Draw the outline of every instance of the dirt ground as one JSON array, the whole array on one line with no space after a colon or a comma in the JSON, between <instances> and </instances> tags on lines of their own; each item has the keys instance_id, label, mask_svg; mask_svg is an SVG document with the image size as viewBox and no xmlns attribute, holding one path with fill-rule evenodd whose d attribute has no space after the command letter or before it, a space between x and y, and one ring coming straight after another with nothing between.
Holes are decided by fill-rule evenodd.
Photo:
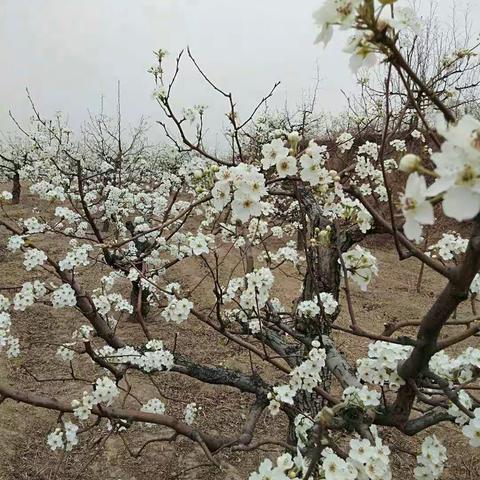
<instances>
[{"instance_id":1,"label":"dirt ground","mask_svg":"<svg viewBox=\"0 0 480 480\"><path fill-rule=\"evenodd\" d=\"M92 430L81 435L79 446L66 455L51 452L46 444L46 435L55 425L58 415L54 412L21 405L9 400L0 405L0 479L69 480L99 479L106 480L165 480L170 479L201 480L244 480L265 456L275 456L281 450L274 448L240 454L226 450L217 454L222 466L222 471L209 465L201 449L185 439L179 438L173 443L154 443L148 446L139 458L132 458L127 448L136 451L143 442L166 434L162 427L132 426L127 436L111 435L105 428ZM67 381L46 382L37 380L68 375L68 367L55 357L57 344L68 341L73 330L84 323L78 313L72 310L54 310L46 306L36 304L25 311L13 313L13 323L19 335L24 354L11 361L0 355L0 375L3 381L69 401L84 389ZM384 324L396 320L420 320L445 282L433 272L426 270L420 294L414 293L420 264L415 260L398 261L394 250L387 240L383 239L370 245L379 262L380 274L368 292L354 291L354 304L359 322L371 330L380 332ZM253 398L227 387L209 386L178 374L158 374L154 376L159 389L140 381L138 373L129 376L143 400L164 395L168 414L180 415L186 403L196 401L202 408L197 425L202 430L227 434L237 431L247 413ZM206 365L222 365L250 373L250 360L240 347L230 344L206 326L191 319L180 326L177 338L174 329L162 322L153 311L149 326L155 337L163 339L168 349L176 342L177 350ZM480 477L480 452L468 448L457 428L445 424L432 429L448 448L449 460L444 478L449 480L476 479ZM385 441L393 451L394 479L411 479L416 456L422 437L413 440L397 432L384 432ZM18 285L27 280L27 272L20 268L20 257L5 251L6 232L0 229L0 286ZM196 285L203 277L206 271L193 261L177 271L168 271L169 281L180 281L185 285ZM340 333L337 340L341 350L352 363L366 353L367 341ZM284 423L264 414L259 423L255 438L270 437L283 431ZM298 280L284 274L274 292L286 305L298 288ZM34 200L27 195L21 206L9 207L9 213L16 218L31 216ZM205 305L211 296L211 285L203 281L194 292L195 305ZM82 283L86 289L93 288L102 271L96 266L82 274ZM142 339L138 326L124 321L120 334L134 342ZM58 255L65 250L65 244L39 243L49 254ZM258 360L255 365L261 375L271 381L280 380ZM87 375L94 371L76 360L77 373ZM468 316L468 305L458 311L458 316ZM344 312L338 322L346 324L346 316Z\"/></svg>"}]
</instances>

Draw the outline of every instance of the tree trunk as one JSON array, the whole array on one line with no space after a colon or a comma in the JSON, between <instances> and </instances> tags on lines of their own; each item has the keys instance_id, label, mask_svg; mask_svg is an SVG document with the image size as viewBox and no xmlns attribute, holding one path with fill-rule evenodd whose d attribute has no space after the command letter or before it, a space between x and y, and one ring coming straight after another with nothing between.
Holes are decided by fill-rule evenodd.
<instances>
[{"instance_id":1,"label":"tree trunk","mask_svg":"<svg viewBox=\"0 0 480 480\"><path fill-rule=\"evenodd\" d=\"M305 234L302 229L298 229L297 234L297 236L296 247L298 251L303 252L305 249Z\"/></svg>"},{"instance_id":2,"label":"tree trunk","mask_svg":"<svg viewBox=\"0 0 480 480\"><path fill-rule=\"evenodd\" d=\"M310 192L305 192L302 198L309 223L309 227L305 234L308 247L306 251L307 270L304 279L302 299L311 300L322 292L330 293L338 302L340 293L341 277L341 265L339 261L339 255L347 251L365 236L358 228L345 227L337 229L331 221L323 215L316 200ZM323 339L330 337L332 326L340 312L338 308L331 316L324 313L314 318L302 318L296 329L311 338L319 338L323 345ZM303 407L319 412L326 402L320 397L304 392L300 392L296 399L296 406ZM328 226L331 231L328 239L315 245L310 245L309 238L314 236L316 231L325 230ZM321 373L323 388L327 391L331 390L332 374L329 368L324 368Z\"/></svg>"},{"instance_id":3,"label":"tree trunk","mask_svg":"<svg viewBox=\"0 0 480 480\"><path fill-rule=\"evenodd\" d=\"M20 204L21 189L20 176L18 172L15 172L15 173L12 180L13 183L12 188L12 203L15 204Z\"/></svg>"},{"instance_id":4,"label":"tree trunk","mask_svg":"<svg viewBox=\"0 0 480 480\"><path fill-rule=\"evenodd\" d=\"M107 233L109 232L110 224L110 218L109 220L108 218L104 220L102 227L102 233Z\"/></svg>"}]
</instances>

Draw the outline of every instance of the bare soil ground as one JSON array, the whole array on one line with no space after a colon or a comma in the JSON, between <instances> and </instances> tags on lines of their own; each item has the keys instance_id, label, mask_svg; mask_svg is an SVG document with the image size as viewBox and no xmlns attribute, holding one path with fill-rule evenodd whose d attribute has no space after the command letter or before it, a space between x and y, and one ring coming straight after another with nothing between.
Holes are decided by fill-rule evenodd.
<instances>
[{"instance_id":1,"label":"bare soil ground","mask_svg":"<svg viewBox=\"0 0 480 480\"><path fill-rule=\"evenodd\" d=\"M166 435L161 427L132 426L124 437L95 429L80 436L80 445L67 455L51 452L46 445L46 435L54 426L58 416L53 412L21 405L8 400L0 406L0 479L71 480L97 479L108 480L161 480L165 479L206 480L244 480L265 456L279 454L275 448L241 454L225 450L217 455L223 471L209 465L201 449L187 440L180 438L173 443L154 443L148 446L139 458L132 458L124 442L134 451L147 440ZM84 322L74 310L54 310L46 306L36 305L23 312L14 312L13 322L20 337L23 353L18 359L10 360L0 357L0 377L9 383L69 401L84 389L67 381L46 382L37 380L68 375L68 367L54 356L59 342L69 341L72 331ZM379 261L380 274L368 292L354 291L354 303L359 322L373 331L381 332L383 325L394 320L419 320L442 288L445 281L426 269L420 295L415 292L419 263L413 259L398 263L395 251L389 243L383 241L370 245ZM203 407L197 422L200 429L228 434L237 431L247 413L252 399L227 387L209 386L177 374L155 375L169 414L180 416L185 404L194 400ZM170 349L176 340L176 349L207 365L222 365L249 373L251 367L249 357L237 346L230 344L203 324L190 320L181 326L175 341L175 330L157 318L156 312L152 312L149 327L156 338L162 338ZM469 448L456 427L442 424L433 430L449 449L449 463L444 479L477 479L480 475L480 453ZM423 437L412 439L397 432L385 432L384 437L393 452L394 479L412 479L418 447ZM210 283L202 280L206 272L195 260L168 274L170 281L179 281L185 285L198 285L193 300L197 306L207 305L212 295ZM27 274L21 267L21 258L5 251L6 232L0 229L0 286L19 285L28 279ZM351 362L366 354L368 341L342 334L337 337L341 350ZM279 278L275 293L286 305L298 290L298 281L287 272ZM272 437L284 427L283 421L263 414L255 438ZM159 391L152 385L140 381L140 376L135 374L130 377L143 401L159 395ZM21 206L9 207L9 213L16 218L31 216L35 203L27 194ZM133 343L143 340L137 324L122 322L121 334ZM82 283L86 289L95 288L95 279L103 274L100 267L96 266L83 274ZM270 381L281 379L259 361L254 362L258 372ZM54 255L65 251L65 243L38 245ZM76 374L88 376L94 371L76 360ZM467 304L458 312L458 316L467 316L469 311ZM338 321L346 325L347 317L344 312ZM228 258L229 265L234 265L234 258ZM128 405L135 406L135 401L129 401Z\"/></svg>"}]
</instances>

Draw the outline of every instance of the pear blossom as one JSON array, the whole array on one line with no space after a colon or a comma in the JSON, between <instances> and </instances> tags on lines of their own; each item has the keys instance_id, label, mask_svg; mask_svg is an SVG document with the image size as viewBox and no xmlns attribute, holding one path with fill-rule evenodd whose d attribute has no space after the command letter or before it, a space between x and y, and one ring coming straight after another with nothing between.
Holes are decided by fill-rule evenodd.
<instances>
[{"instance_id":1,"label":"pear blossom","mask_svg":"<svg viewBox=\"0 0 480 480\"><path fill-rule=\"evenodd\" d=\"M105 376L97 379L94 386L95 388L92 394L92 404L95 405L100 403L104 404L108 406L113 402L114 398L118 396L120 392L116 384L108 377Z\"/></svg>"},{"instance_id":2,"label":"pear blossom","mask_svg":"<svg viewBox=\"0 0 480 480\"><path fill-rule=\"evenodd\" d=\"M193 307L193 303L187 299L183 299L179 300L175 298L170 301L170 302L166 308L162 312L162 317L167 321L171 321L175 323L179 324L187 319Z\"/></svg>"},{"instance_id":3,"label":"pear blossom","mask_svg":"<svg viewBox=\"0 0 480 480\"><path fill-rule=\"evenodd\" d=\"M334 299L333 295L327 292L320 292L318 297L319 297L320 304L321 303L324 310L327 315L331 315L334 314L338 306L338 302Z\"/></svg>"},{"instance_id":4,"label":"pear blossom","mask_svg":"<svg viewBox=\"0 0 480 480\"><path fill-rule=\"evenodd\" d=\"M262 203L252 194L238 192L235 195L234 199L232 203L232 214L233 218L241 221L245 222L251 217L257 217L261 215L262 211Z\"/></svg>"},{"instance_id":5,"label":"pear blossom","mask_svg":"<svg viewBox=\"0 0 480 480\"><path fill-rule=\"evenodd\" d=\"M466 115L460 119L456 125L446 127L438 126L439 132L447 139L442 145L440 152L433 153L431 157L436 166L435 172L439 177L428 189L427 195L432 196L443 194L442 206L445 214L459 221L471 219L480 211L480 121L469 115Z\"/></svg>"},{"instance_id":6,"label":"pear blossom","mask_svg":"<svg viewBox=\"0 0 480 480\"><path fill-rule=\"evenodd\" d=\"M289 149L284 146L284 142L279 138L272 140L271 144L267 144L262 147L262 153L263 157L262 162L263 168L266 169L274 165L279 161L287 157L289 153Z\"/></svg>"},{"instance_id":7,"label":"pear blossom","mask_svg":"<svg viewBox=\"0 0 480 480\"><path fill-rule=\"evenodd\" d=\"M186 424L191 425L194 423L196 416L201 409L195 402L190 402L192 403L187 404L184 410L184 418Z\"/></svg>"},{"instance_id":8,"label":"pear blossom","mask_svg":"<svg viewBox=\"0 0 480 480\"><path fill-rule=\"evenodd\" d=\"M54 308L60 308L70 306L70 307L75 306L77 302L75 292L72 287L68 284L63 284L52 292L51 298L52 304Z\"/></svg>"},{"instance_id":9,"label":"pear blossom","mask_svg":"<svg viewBox=\"0 0 480 480\"><path fill-rule=\"evenodd\" d=\"M352 147L354 143L354 137L348 132L343 132L336 140L336 142L341 152L344 153L352 148Z\"/></svg>"},{"instance_id":10,"label":"pear blossom","mask_svg":"<svg viewBox=\"0 0 480 480\"><path fill-rule=\"evenodd\" d=\"M348 275L364 292L372 279L378 272L377 262L374 256L370 252L357 244L354 248L342 254L342 258Z\"/></svg>"},{"instance_id":11,"label":"pear blossom","mask_svg":"<svg viewBox=\"0 0 480 480\"><path fill-rule=\"evenodd\" d=\"M414 470L415 479L420 480L424 479L435 480L440 478L444 470L444 464L447 460L446 449L439 441L435 435L426 437L421 448L421 455L417 456L417 466Z\"/></svg>"},{"instance_id":12,"label":"pear blossom","mask_svg":"<svg viewBox=\"0 0 480 480\"><path fill-rule=\"evenodd\" d=\"M352 72L356 74L360 68L370 68L374 66L378 63L378 57L372 44L365 38L363 34L356 34L351 37L347 45L343 51L351 54L349 65Z\"/></svg>"},{"instance_id":13,"label":"pear blossom","mask_svg":"<svg viewBox=\"0 0 480 480\"><path fill-rule=\"evenodd\" d=\"M6 191L2 191L1 193L0 191L0 202L3 201L11 201L13 198L13 196L11 192Z\"/></svg>"},{"instance_id":14,"label":"pear blossom","mask_svg":"<svg viewBox=\"0 0 480 480\"><path fill-rule=\"evenodd\" d=\"M341 458L330 450L324 456L322 464L322 468L324 473L325 480L355 480L357 477L357 471L354 466Z\"/></svg>"},{"instance_id":15,"label":"pear blossom","mask_svg":"<svg viewBox=\"0 0 480 480\"><path fill-rule=\"evenodd\" d=\"M25 241L23 237L19 235L12 235L9 239L7 246L7 249L13 252L14 252L20 249L25 243Z\"/></svg>"},{"instance_id":16,"label":"pear blossom","mask_svg":"<svg viewBox=\"0 0 480 480\"><path fill-rule=\"evenodd\" d=\"M215 184L212 190L212 203L214 207L217 211L222 211L224 207L228 204L231 199L230 192L230 186L229 182L225 181L219 181L215 183Z\"/></svg>"},{"instance_id":17,"label":"pear blossom","mask_svg":"<svg viewBox=\"0 0 480 480\"><path fill-rule=\"evenodd\" d=\"M298 170L297 167L297 162L295 158L296 157L288 156L287 157L279 158L276 162L276 169L278 174L280 178L284 178L287 176L292 176L296 174Z\"/></svg>"},{"instance_id":18,"label":"pear blossom","mask_svg":"<svg viewBox=\"0 0 480 480\"><path fill-rule=\"evenodd\" d=\"M422 22L418 17L414 9L410 7L406 6L396 6L394 11L395 13L394 17L385 20L394 28L399 31L406 30L411 30L414 34L419 35L421 32L423 26Z\"/></svg>"},{"instance_id":19,"label":"pear blossom","mask_svg":"<svg viewBox=\"0 0 480 480\"><path fill-rule=\"evenodd\" d=\"M38 266L41 266L47 260L47 256L44 252L40 250L35 248L30 248L32 249L27 249L24 255L24 265L26 270L29 271Z\"/></svg>"},{"instance_id":20,"label":"pear blossom","mask_svg":"<svg viewBox=\"0 0 480 480\"><path fill-rule=\"evenodd\" d=\"M326 45L331 39L333 31L332 26L335 25L339 25L341 29L345 29L354 25L357 7L361 4L362 0L326 0L323 6L314 12L314 19L316 23L321 29L321 31L317 37L315 42L318 43L322 42Z\"/></svg>"},{"instance_id":21,"label":"pear blossom","mask_svg":"<svg viewBox=\"0 0 480 480\"><path fill-rule=\"evenodd\" d=\"M248 480L288 480L288 478L281 466L274 466L270 459L266 459L262 461L259 467L258 472L251 473Z\"/></svg>"},{"instance_id":22,"label":"pear blossom","mask_svg":"<svg viewBox=\"0 0 480 480\"><path fill-rule=\"evenodd\" d=\"M320 177L321 163L319 160L308 155L305 154L300 157L300 162L302 169L300 175L302 180L309 183L313 186L317 185L320 181Z\"/></svg>"},{"instance_id":23,"label":"pear blossom","mask_svg":"<svg viewBox=\"0 0 480 480\"><path fill-rule=\"evenodd\" d=\"M462 432L469 440L469 444L473 447L480 447L480 408L476 408L474 412L474 418L471 419L467 425L462 428Z\"/></svg>"},{"instance_id":24,"label":"pear blossom","mask_svg":"<svg viewBox=\"0 0 480 480\"><path fill-rule=\"evenodd\" d=\"M165 411L165 404L160 400L156 398L152 398L154 399L151 399L146 403L142 406L141 411L158 414L163 414Z\"/></svg>"},{"instance_id":25,"label":"pear blossom","mask_svg":"<svg viewBox=\"0 0 480 480\"><path fill-rule=\"evenodd\" d=\"M408 178L404 195L401 197L402 209L405 218L404 231L407 238L417 241L421 241L422 229L422 225L432 225L434 221L433 205L426 199L427 189L425 178L414 171Z\"/></svg>"}]
</instances>

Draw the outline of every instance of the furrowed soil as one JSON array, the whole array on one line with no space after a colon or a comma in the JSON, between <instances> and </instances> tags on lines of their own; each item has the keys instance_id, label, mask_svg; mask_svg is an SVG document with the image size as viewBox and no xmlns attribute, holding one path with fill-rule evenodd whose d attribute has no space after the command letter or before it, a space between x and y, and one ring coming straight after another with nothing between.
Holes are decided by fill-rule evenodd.
<instances>
[{"instance_id":1,"label":"furrowed soil","mask_svg":"<svg viewBox=\"0 0 480 480\"><path fill-rule=\"evenodd\" d=\"M267 446L249 452L236 452L226 449L215 455L222 469L211 465L199 446L181 437L171 442L152 442L135 458L137 451L146 441L168 436L170 432L162 427L133 425L123 434L111 434L104 426L81 433L79 445L67 454L50 451L46 444L46 436L56 425L58 413L5 400L0 406L0 479L77 480L95 479L108 480L244 480L266 455L273 458L282 451L281 447ZM7 360L3 353L0 357L0 375L2 381L21 389L33 391L68 402L79 397L89 384L64 380L70 376L69 366L54 356L59 344L70 341L72 331L84 323L80 314L72 309L53 309L49 306L36 304L23 312L13 312L13 330L20 338L22 353L18 359ZM368 245L378 259L380 273L367 293L353 289L353 300L358 322L370 331L381 333L385 324L394 321L419 321L445 284L445 280L426 268L420 292L415 291L420 265L414 258L399 263L394 247L387 238ZM231 435L240 430L252 402L252 395L241 394L232 388L205 384L179 374L167 373L153 376L156 386L137 374L129 374L129 381L140 402L158 396L166 405L168 414L180 417L186 404L195 400L202 408L195 425L201 431ZM286 380L257 358L251 358L241 347L228 342L209 327L191 318L176 329L161 320L157 311L151 311L148 324L154 338L163 339L166 347L180 352L205 365L221 365L251 374L252 361L256 371L267 380L273 383ZM443 424L427 431L435 433L448 449L449 459L443 479L478 479L480 475L480 453L468 447L457 426ZM412 479L420 444L427 432L414 439L392 430L381 430L385 443L392 449L394 479ZM193 258L167 272L168 281L176 281L191 288L196 285L193 298L196 308L207 312L213 296L211 284L205 278L208 270ZM23 270L21 255L6 252L7 232L0 227L0 287L17 286L33 277ZM274 418L264 412L255 431L254 442L267 439L285 440L285 421L281 415ZM288 306L300 288L294 269L277 270L274 294ZM368 340L339 333L335 336L340 349L352 364L367 353ZM26 194L20 206L8 206L6 212L14 218L27 218L50 209ZM98 286L98 279L108 271L96 263L80 275L81 285L89 291ZM125 320L120 323L119 334L133 344L142 342L144 337L137 324ZM41 240L35 243L55 258L61 258L67 247L68 240L55 242ZM99 376L99 370L83 361L74 360L75 375L90 380ZM238 259L225 248L222 253L227 273L234 269ZM457 311L458 319L471 316L468 304ZM339 325L348 326L347 307L343 305ZM479 346L478 337L454 349L458 352L467 345ZM139 403L130 397L125 406L139 409ZM405 328L403 334L414 335L415 329ZM445 335L453 332L450 326Z\"/></svg>"}]
</instances>

